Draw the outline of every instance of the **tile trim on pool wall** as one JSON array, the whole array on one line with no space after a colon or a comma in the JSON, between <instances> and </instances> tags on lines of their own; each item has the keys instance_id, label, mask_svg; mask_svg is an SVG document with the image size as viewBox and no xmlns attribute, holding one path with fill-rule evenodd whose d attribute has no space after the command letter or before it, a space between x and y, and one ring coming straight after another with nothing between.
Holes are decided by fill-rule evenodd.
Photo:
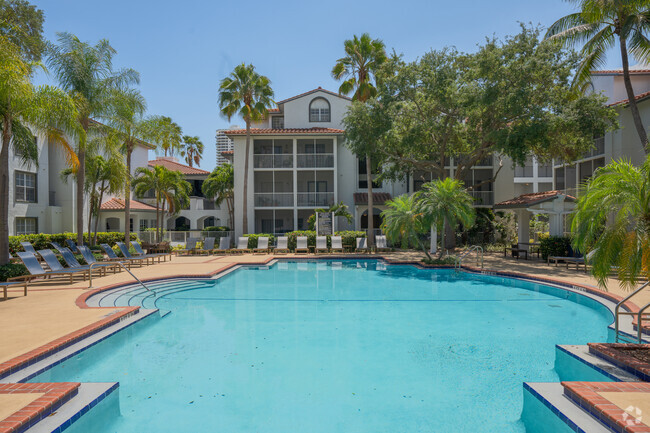
<instances>
[{"instance_id":1,"label":"tile trim on pool wall","mask_svg":"<svg viewBox=\"0 0 650 433\"><path fill-rule=\"evenodd\" d=\"M574 431L578 433L588 433L579 427L567 416L558 408L541 395L526 382L523 383L524 390L528 392L538 400L563 422L570 428Z\"/></svg>"},{"instance_id":2,"label":"tile trim on pool wall","mask_svg":"<svg viewBox=\"0 0 650 433\"><path fill-rule=\"evenodd\" d=\"M650 382L650 368L647 363L640 361L633 357L612 349L639 346L636 344L614 343L588 343L589 352L597 356L638 377L646 382Z\"/></svg>"},{"instance_id":3,"label":"tile trim on pool wall","mask_svg":"<svg viewBox=\"0 0 650 433\"><path fill-rule=\"evenodd\" d=\"M52 413L77 394L80 383L74 382L63 382L57 383L0 384L0 394L33 393L43 393L43 395L5 419L0 421L0 433L22 433Z\"/></svg>"},{"instance_id":4,"label":"tile trim on pool wall","mask_svg":"<svg viewBox=\"0 0 650 433\"><path fill-rule=\"evenodd\" d=\"M596 365L591 363L584 359L572 353L564 348L560 345L555 345L556 349L560 351L578 361L584 364L603 375L611 379L615 382L621 382L621 379L620 379L603 369Z\"/></svg>"}]
</instances>

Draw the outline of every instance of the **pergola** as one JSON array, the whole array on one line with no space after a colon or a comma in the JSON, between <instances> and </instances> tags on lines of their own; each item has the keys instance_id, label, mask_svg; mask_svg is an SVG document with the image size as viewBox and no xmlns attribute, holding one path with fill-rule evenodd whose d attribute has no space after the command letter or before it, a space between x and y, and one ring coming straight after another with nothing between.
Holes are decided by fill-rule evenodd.
<instances>
[{"instance_id":1,"label":"pergola","mask_svg":"<svg viewBox=\"0 0 650 433\"><path fill-rule=\"evenodd\" d=\"M518 239L522 242L527 242L530 238L529 227L530 215L543 214L548 215L549 221L549 232L551 236L561 236L565 233L564 226L564 216L573 212L575 206L576 198L561 191L556 190L543 192L524 194L517 197L494 205L495 210L513 210L517 216L518 224Z\"/></svg>"}]
</instances>

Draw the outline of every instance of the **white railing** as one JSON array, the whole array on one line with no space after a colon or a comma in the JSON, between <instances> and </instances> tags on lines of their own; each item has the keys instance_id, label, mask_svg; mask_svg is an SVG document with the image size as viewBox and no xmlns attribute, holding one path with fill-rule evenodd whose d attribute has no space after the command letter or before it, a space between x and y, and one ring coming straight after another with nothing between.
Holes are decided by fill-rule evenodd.
<instances>
[{"instance_id":1,"label":"white railing","mask_svg":"<svg viewBox=\"0 0 650 433\"><path fill-rule=\"evenodd\" d=\"M254 155L254 168L293 168L293 155L289 154L280 154L276 155Z\"/></svg>"},{"instance_id":2,"label":"white railing","mask_svg":"<svg viewBox=\"0 0 650 433\"><path fill-rule=\"evenodd\" d=\"M234 231L207 231L199 230L181 231L167 230L163 232L161 240L163 242L170 242L172 245L185 244L189 238L197 238L202 240L206 237L213 237L217 238L229 236L234 239ZM141 241L147 243L157 243L155 231L143 231L138 233L138 236Z\"/></svg>"},{"instance_id":3,"label":"white railing","mask_svg":"<svg viewBox=\"0 0 650 433\"><path fill-rule=\"evenodd\" d=\"M299 192L297 195L297 205L304 207L328 207L334 203L334 192L316 193L309 193Z\"/></svg>"},{"instance_id":4,"label":"white railing","mask_svg":"<svg viewBox=\"0 0 650 433\"><path fill-rule=\"evenodd\" d=\"M297 168L334 168L334 154L297 154Z\"/></svg>"},{"instance_id":5,"label":"white railing","mask_svg":"<svg viewBox=\"0 0 650 433\"><path fill-rule=\"evenodd\" d=\"M292 207L294 204L293 193L255 193L254 198L255 207Z\"/></svg>"}]
</instances>

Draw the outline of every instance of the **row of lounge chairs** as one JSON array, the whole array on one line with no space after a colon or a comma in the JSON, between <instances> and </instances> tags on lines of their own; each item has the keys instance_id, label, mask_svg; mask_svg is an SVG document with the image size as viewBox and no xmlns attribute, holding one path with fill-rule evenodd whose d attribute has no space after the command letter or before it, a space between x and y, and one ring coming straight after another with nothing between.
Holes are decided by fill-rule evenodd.
<instances>
[{"instance_id":1,"label":"row of lounge chairs","mask_svg":"<svg viewBox=\"0 0 650 433\"><path fill-rule=\"evenodd\" d=\"M195 238L189 238L184 249L176 250L176 254L226 254L249 253L270 253L271 251L276 254L291 252L288 245L289 241L287 236L281 236L277 238L275 247L269 246L269 237L258 237L257 248L248 248L249 237L239 237L235 248L231 248L231 237L221 237L219 241L219 247L215 248L215 237L206 237L203 241L202 247L198 247L199 239ZM342 253L346 252L343 246L341 236L331 236L331 247L327 246L327 236L317 236L314 249L314 253L329 253L338 252ZM309 253L311 250L308 244L308 236L298 236L296 239L296 246L293 253ZM355 252L369 252L366 238L357 238ZM388 250L387 242L385 236L376 236L376 250Z\"/></svg>"}]
</instances>

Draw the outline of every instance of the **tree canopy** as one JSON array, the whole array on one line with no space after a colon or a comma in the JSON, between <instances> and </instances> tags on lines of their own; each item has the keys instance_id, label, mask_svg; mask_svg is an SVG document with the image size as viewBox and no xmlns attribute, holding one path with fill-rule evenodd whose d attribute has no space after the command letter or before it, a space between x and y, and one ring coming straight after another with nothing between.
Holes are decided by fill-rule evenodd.
<instances>
[{"instance_id":1,"label":"tree canopy","mask_svg":"<svg viewBox=\"0 0 650 433\"><path fill-rule=\"evenodd\" d=\"M0 0L0 36L6 37L11 43L18 47L24 59L28 61L39 61L46 47L46 42L42 35L44 18L43 11L39 9L25 0Z\"/></svg>"}]
</instances>

